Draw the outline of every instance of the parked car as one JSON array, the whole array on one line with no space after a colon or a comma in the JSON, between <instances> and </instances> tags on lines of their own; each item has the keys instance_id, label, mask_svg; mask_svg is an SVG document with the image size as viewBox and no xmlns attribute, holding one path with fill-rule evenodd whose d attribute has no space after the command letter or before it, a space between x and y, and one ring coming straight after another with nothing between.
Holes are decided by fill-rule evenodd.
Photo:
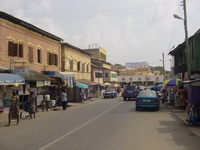
<instances>
[{"instance_id":1,"label":"parked car","mask_svg":"<svg viewBox=\"0 0 200 150\"><path fill-rule=\"evenodd\" d=\"M157 112L159 110L160 106L160 101L158 96L156 92L157 91L150 90L146 90L148 91L140 91L136 99L136 103L135 101L136 107L137 112L140 109L138 108L147 107L152 107L156 108Z\"/></svg>"},{"instance_id":2,"label":"parked car","mask_svg":"<svg viewBox=\"0 0 200 150\"><path fill-rule=\"evenodd\" d=\"M113 98L117 97L118 92L114 89L106 89L104 93L103 92L104 99L106 98L110 98L108 97Z\"/></svg>"},{"instance_id":3,"label":"parked car","mask_svg":"<svg viewBox=\"0 0 200 150\"><path fill-rule=\"evenodd\" d=\"M122 92L122 96L124 100L125 101L128 97L128 99L132 98L136 98L139 92L139 88L138 90L137 86L126 86L124 89L123 94Z\"/></svg>"}]
</instances>

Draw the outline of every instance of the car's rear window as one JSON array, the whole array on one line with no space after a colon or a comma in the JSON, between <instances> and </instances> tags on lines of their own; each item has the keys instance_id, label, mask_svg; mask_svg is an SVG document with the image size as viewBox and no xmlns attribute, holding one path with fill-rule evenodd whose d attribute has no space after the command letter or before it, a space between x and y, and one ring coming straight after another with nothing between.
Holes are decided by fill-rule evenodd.
<instances>
[{"instance_id":1,"label":"car's rear window","mask_svg":"<svg viewBox=\"0 0 200 150\"><path fill-rule=\"evenodd\" d=\"M131 87L125 87L125 90L133 90L137 89L133 86Z\"/></svg>"},{"instance_id":2,"label":"car's rear window","mask_svg":"<svg viewBox=\"0 0 200 150\"><path fill-rule=\"evenodd\" d=\"M141 97L156 97L156 93L154 92L140 92L138 96Z\"/></svg>"},{"instance_id":3,"label":"car's rear window","mask_svg":"<svg viewBox=\"0 0 200 150\"><path fill-rule=\"evenodd\" d=\"M112 92L113 89L106 89L106 92Z\"/></svg>"}]
</instances>

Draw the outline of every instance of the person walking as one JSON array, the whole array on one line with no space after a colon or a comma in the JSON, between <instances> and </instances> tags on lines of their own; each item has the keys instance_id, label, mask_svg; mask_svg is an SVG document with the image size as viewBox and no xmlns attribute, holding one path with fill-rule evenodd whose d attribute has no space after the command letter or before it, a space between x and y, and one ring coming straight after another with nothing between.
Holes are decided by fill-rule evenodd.
<instances>
[{"instance_id":1,"label":"person walking","mask_svg":"<svg viewBox=\"0 0 200 150\"><path fill-rule=\"evenodd\" d=\"M30 117L31 119L32 117L32 113L35 119L35 97L33 92L30 92L30 95L28 96L27 107Z\"/></svg>"},{"instance_id":2,"label":"person walking","mask_svg":"<svg viewBox=\"0 0 200 150\"><path fill-rule=\"evenodd\" d=\"M67 95L65 90L63 88L61 96L62 103L62 106L63 110L66 110L67 106Z\"/></svg>"},{"instance_id":3,"label":"person walking","mask_svg":"<svg viewBox=\"0 0 200 150\"><path fill-rule=\"evenodd\" d=\"M9 127L12 119L17 119L17 124L15 125L19 124L19 99L18 92L17 91L13 91L12 93L13 95L11 99L10 110L9 109L8 120L8 125Z\"/></svg>"},{"instance_id":4,"label":"person walking","mask_svg":"<svg viewBox=\"0 0 200 150\"><path fill-rule=\"evenodd\" d=\"M160 93L161 91L162 104L164 104L166 97L166 90L163 86L163 88L161 88Z\"/></svg>"},{"instance_id":5,"label":"person walking","mask_svg":"<svg viewBox=\"0 0 200 150\"><path fill-rule=\"evenodd\" d=\"M179 87L178 94L179 92L179 104L181 108L181 110L185 110L186 106L186 93L187 95L186 91L182 85Z\"/></svg>"}]
</instances>

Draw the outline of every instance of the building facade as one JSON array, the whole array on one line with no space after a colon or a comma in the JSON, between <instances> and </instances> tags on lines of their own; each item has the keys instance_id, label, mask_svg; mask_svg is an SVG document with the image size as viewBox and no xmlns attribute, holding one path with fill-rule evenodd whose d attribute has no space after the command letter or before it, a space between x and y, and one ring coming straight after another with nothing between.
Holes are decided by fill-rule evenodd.
<instances>
[{"instance_id":1,"label":"building facade","mask_svg":"<svg viewBox=\"0 0 200 150\"><path fill-rule=\"evenodd\" d=\"M88 53L68 43L62 43L61 50L61 59L62 69L60 69L64 72L71 72L75 73L75 77L77 80L80 79L91 80L91 54Z\"/></svg>"},{"instance_id":2,"label":"building facade","mask_svg":"<svg viewBox=\"0 0 200 150\"><path fill-rule=\"evenodd\" d=\"M38 72L51 70L60 71L61 67L61 63L60 59L61 53L61 43L62 39L52 34L38 28L26 22L12 16L3 12L0 12L0 62L1 66L8 68L11 66L27 66L32 69Z\"/></svg>"}]
</instances>

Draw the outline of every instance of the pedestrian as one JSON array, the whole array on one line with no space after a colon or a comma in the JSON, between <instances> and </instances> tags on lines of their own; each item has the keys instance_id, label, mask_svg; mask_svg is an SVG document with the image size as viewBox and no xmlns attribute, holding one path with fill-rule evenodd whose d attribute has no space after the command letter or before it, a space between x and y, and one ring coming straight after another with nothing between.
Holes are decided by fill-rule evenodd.
<instances>
[{"instance_id":1,"label":"pedestrian","mask_svg":"<svg viewBox=\"0 0 200 150\"><path fill-rule=\"evenodd\" d=\"M27 107L30 117L31 119L32 117L32 113L35 119L35 97L33 92L30 92L30 95L28 96Z\"/></svg>"},{"instance_id":2,"label":"pedestrian","mask_svg":"<svg viewBox=\"0 0 200 150\"><path fill-rule=\"evenodd\" d=\"M62 106L63 110L66 110L67 106L67 95L65 90L63 88L61 96L62 103Z\"/></svg>"},{"instance_id":3,"label":"pedestrian","mask_svg":"<svg viewBox=\"0 0 200 150\"><path fill-rule=\"evenodd\" d=\"M80 101L83 102L84 100L84 95L82 91L80 91Z\"/></svg>"},{"instance_id":4,"label":"pedestrian","mask_svg":"<svg viewBox=\"0 0 200 150\"><path fill-rule=\"evenodd\" d=\"M163 88L161 88L160 93L161 93L162 103L163 104L164 104L166 97L166 90L163 86Z\"/></svg>"},{"instance_id":5,"label":"pedestrian","mask_svg":"<svg viewBox=\"0 0 200 150\"><path fill-rule=\"evenodd\" d=\"M181 108L181 110L184 110L186 107L186 95L187 93L183 86L181 85L179 88L178 92L179 94L179 104Z\"/></svg>"},{"instance_id":6,"label":"pedestrian","mask_svg":"<svg viewBox=\"0 0 200 150\"><path fill-rule=\"evenodd\" d=\"M13 95L10 102L10 108L8 116L8 126L9 126L12 119L17 119L17 124L15 125L19 124L19 99L18 92L17 91L13 91L12 93Z\"/></svg>"}]
</instances>

